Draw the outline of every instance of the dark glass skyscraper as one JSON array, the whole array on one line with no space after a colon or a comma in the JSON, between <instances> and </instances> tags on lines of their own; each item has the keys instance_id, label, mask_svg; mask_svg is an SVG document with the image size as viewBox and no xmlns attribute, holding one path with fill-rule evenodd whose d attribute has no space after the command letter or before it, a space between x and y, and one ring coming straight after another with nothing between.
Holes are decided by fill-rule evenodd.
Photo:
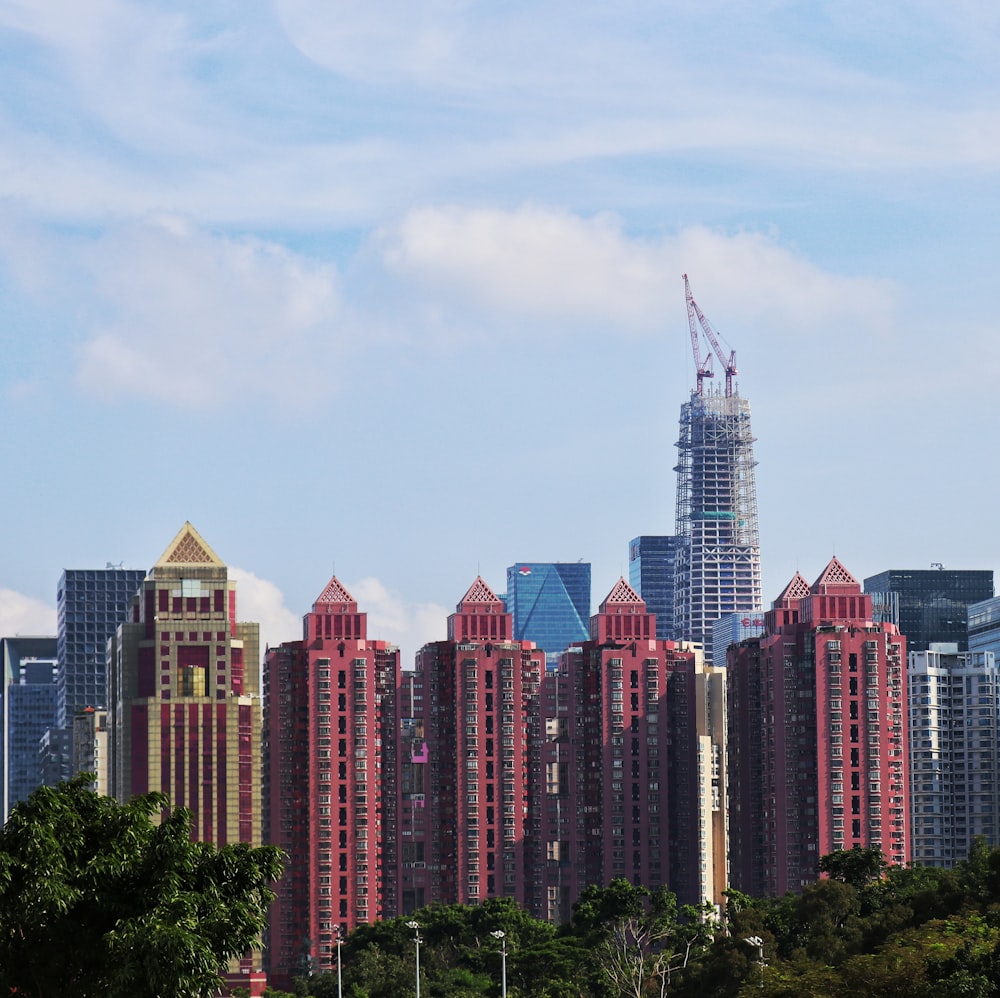
<instances>
[{"instance_id":1,"label":"dark glass skyscraper","mask_svg":"<svg viewBox=\"0 0 1000 998\"><path fill-rule=\"evenodd\" d=\"M676 536L659 536L643 535L633 539L629 545L629 583L646 605L647 611L655 615L656 625L656 638L661 639L678 639L674 626L675 581L678 551L683 541Z\"/></svg>"},{"instance_id":2,"label":"dark glass skyscraper","mask_svg":"<svg viewBox=\"0 0 1000 998\"><path fill-rule=\"evenodd\" d=\"M57 727L64 728L72 724L73 713L86 707L106 707L106 643L126 617L130 602L145 578L146 570L109 567L102 570L65 570L60 580L57 596L58 628Z\"/></svg>"},{"instance_id":3,"label":"dark glass skyscraper","mask_svg":"<svg viewBox=\"0 0 1000 998\"><path fill-rule=\"evenodd\" d=\"M517 563L507 569L506 610L513 615L514 640L530 640L546 653L547 660L554 662L569 645L588 640L591 590L591 564L582 562L572 563Z\"/></svg>"},{"instance_id":4,"label":"dark glass skyscraper","mask_svg":"<svg viewBox=\"0 0 1000 998\"><path fill-rule=\"evenodd\" d=\"M968 651L968 630L967 611L970 604L994 597L993 570L955 570L933 567L925 570L890 569L864 579L864 589L867 594L895 594L898 599L898 627L907 639L908 651L927 651L931 643L956 643L960 652Z\"/></svg>"}]
</instances>

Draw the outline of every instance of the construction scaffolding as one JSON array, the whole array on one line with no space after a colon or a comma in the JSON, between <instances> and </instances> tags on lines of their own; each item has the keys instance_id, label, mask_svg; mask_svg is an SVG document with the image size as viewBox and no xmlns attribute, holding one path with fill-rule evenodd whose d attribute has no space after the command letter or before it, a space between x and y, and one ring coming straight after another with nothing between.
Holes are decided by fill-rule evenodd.
<instances>
[{"instance_id":1,"label":"construction scaffolding","mask_svg":"<svg viewBox=\"0 0 1000 998\"><path fill-rule=\"evenodd\" d=\"M729 388L726 394L692 392L690 400L681 406L678 452L675 532L684 541L678 554L675 596L675 626L680 637L702 643L710 655L712 622L727 614L757 611L762 605L758 518L749 402Z\"/></svg>"}]
</instances>

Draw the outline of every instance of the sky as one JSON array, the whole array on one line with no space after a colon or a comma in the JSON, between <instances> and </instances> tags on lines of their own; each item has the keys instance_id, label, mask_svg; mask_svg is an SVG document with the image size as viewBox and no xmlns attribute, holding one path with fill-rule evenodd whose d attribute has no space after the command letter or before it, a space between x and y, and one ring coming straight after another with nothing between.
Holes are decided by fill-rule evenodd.
<instances>
[{"instance_id":1,"label":"sky","mask_svg":"<svg viewBox=\"0 0 1000 998\"><path fill-rule=\"evenodd\" d=\"M855 2L601 0L368 2L361 0L0 0L0 461L4 470L0 547L0 634L54 633L56 588L63 568L151 567L188 519L240 579L239 617L260 620L267 644L300 637L301 619L335 572L369 614L369 635L400 643L406 664L422 642L445 637L446 618L479 573L499 593L515 561L591 561L594 608L624 573L632 536L673 533L678 410L695 384L681 274L739 366L738 389L752 404L765 601L769 603L797 570L813 580L835 554L858 579L888 568L1000 568L996 515L1000 175L1000 6L983 0Z\"/></svg>"}]
</instances>

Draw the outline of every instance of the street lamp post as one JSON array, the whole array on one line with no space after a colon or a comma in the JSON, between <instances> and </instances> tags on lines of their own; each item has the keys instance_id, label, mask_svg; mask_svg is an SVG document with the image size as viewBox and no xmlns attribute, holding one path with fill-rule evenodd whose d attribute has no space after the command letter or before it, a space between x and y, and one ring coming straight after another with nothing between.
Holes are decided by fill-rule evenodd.
<instances>
[{"instance_id":1,"label":"street lamp post","mask_svg":"<svg viewBox=\"0 0 1000 998\"><path fill-rule=\"evenodd\" d=\"M342 962L341 949L343 942L343 925L339 924L336 926L337 936L336 940L337 952L337 974L338 998L342 998Z\"/></svg>"},{"instance_id":2,"label":"street lamp post","mask_svg":"<svg viewBox=\"0 0 1000 998\"><path fill-rule=\"evenodd\" d=\"M506 946L505 933L501 930L495 930L490 934L495 938L500 941L501 945L502 972L501 985L501 994L502 998L507 998L506 967L506 959L507 953Z\"/></svg>"},{"instance_id":3,"label":"street lamp post","mask_svg":"<svg viewBox=\"0 0 1000 998\"><path fill-rule=\"evenodd\" d=\"M406 923L406 926L414 931L414 937L416 958L415 962L416 966L416 977L415 998L420 998L420 946L421 940L419 923L411 920Z\"/></svg>"},{"instance_id":4,"label":"street lamp post","mask_svg":"<svg viewBox=\"0 0 1000 998\"><path fill-rule=\"evenodd\" d=\"M764 958L763 940L760 936L745 937L744 942L756 948L758 952L758 961L760 968L760 988L764 989L764 972L766 965Z\"/></svg>"}]
</instances>

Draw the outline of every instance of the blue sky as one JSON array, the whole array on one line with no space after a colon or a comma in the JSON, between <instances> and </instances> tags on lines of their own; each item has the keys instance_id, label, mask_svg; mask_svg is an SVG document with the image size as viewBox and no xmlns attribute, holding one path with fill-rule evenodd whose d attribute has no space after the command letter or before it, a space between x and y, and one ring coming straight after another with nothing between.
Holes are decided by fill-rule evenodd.
<instances>
[{"instance_id":1,"label":"blue sky","mask_svg":"<svg viewBox=\"0 0 1000 998\"><path fill-rule=\"evenodd\" d=\"M627 569L627 541L636 534L672 532L678 410L694 382L680 274L688 272L697 302L736 353L756 432L765 599L771 600L797 568L814 579L834 552L859 578L890 567L996 568L998 321L1000 126L1000 8L990 3L561 2L210 0L194 3L116 0L0 0L0 455L6 475L0 567L0 632L53 630L56 582L63 567L150 566L188 518L241 578L241 616L262 620L269 642L298 637L299 621L334 570L371 614L371 632L402 644L407 660L420 642L443 636L446 616L478 573L498 589L515 560L591 560L596 604Z\"/></svg>"}]
</instances>

